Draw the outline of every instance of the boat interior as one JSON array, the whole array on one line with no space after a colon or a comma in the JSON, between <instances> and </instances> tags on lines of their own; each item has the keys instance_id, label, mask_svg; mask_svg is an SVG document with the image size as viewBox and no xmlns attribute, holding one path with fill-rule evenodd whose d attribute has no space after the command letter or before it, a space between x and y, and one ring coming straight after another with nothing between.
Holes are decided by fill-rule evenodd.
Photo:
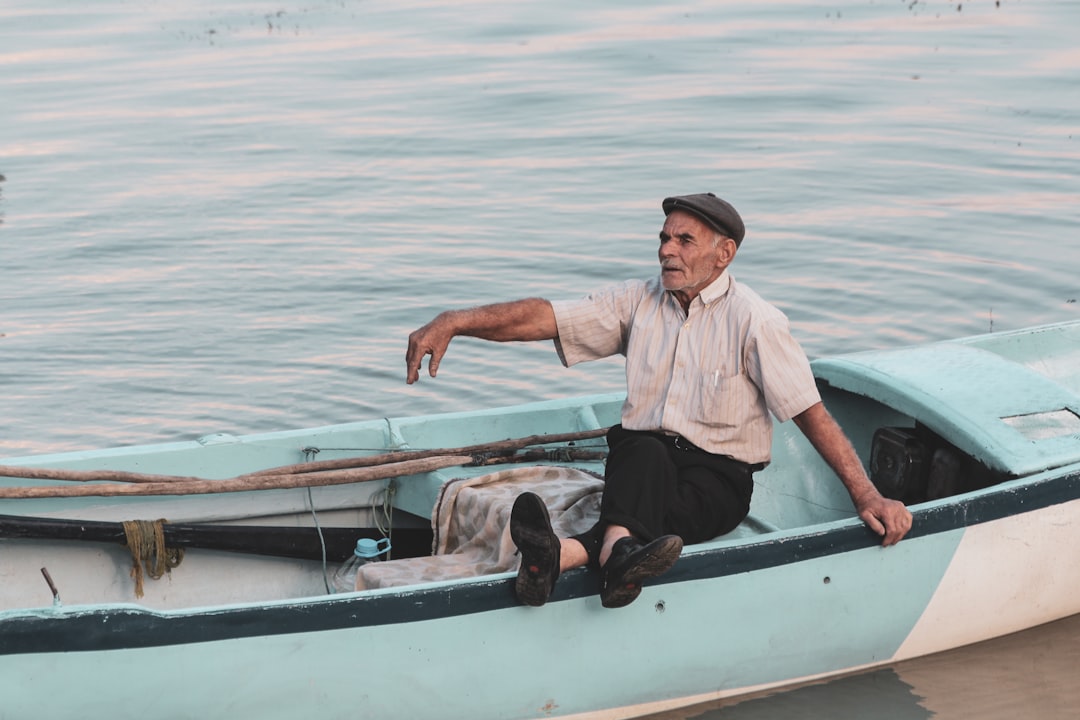
<instances>
[{"instance_id":1,"label":"boat interior","mask_svg":"<svg viewBox=\"0 0 1080 720\"><path fill-rule=\"evenodd\" d=\"M898 350L858 353L812 363L826 406L843 426L875 483L885 494L911 504L933 502L1080 461L1080 322ZM609 394L467 413L366 421L320 428L238 437L219 433L196 441L17 459L8 463L75 469L113 469L218 479L300 462L434 448L457 448L510 438L604 429L619 421L622 395ZM305 560L189 547L181 563L158 579L144 579L141 598L134 595L134 557L123 545L55 539L0 539L0 610L103 603L130 603L165 610L312 597L331 593L330 577L343 559L339 550ZM504 465L452 466L424 473L356 484L176 497L47 498L0 501L3 514L113 522L163 518L169 522L310 528L314 535L327 528L352 528L390 537L392 549L381 562L407 562L432 555L433 511L447 485L506 471ZM732 533L686 551L799 532L819 524L851 519L855 512L843 486L791 422L775 426L772 463L756 475L750 516ZM552 452L536 465L576 469L602 476L603 459L573 460L563 450L604 451L603 437L543 446ZM11 486L28 482L7 477L0 484ZM53 586L40 578L46 567Z\"/></svg>"}]
</instances>

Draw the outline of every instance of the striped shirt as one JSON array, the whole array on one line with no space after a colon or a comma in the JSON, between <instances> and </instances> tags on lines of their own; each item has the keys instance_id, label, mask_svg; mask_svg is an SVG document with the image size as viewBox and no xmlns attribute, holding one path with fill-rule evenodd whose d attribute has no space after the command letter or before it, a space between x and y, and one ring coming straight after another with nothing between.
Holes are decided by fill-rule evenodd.
<instances>
[{"instance_id":1,"label":"striped shirt","mask_svg":"<svg viewBox=\"0 0 1080 720\"><path fill-rule=\"evenodd\" d=\"M663 289L659 276L648 281L632 280L603 289L580 300L552 302L558 329L555 348L565 366L619 354L626 356L627 397L622 410L622 423L625 428L679 434L702 449L749 463L764 463L770 460L772 428L769 412L783 423L821 400L805 353L791 334L786 315L725 272L693 299L687 314L673 295Z\"/></svg>"}]
</instances>

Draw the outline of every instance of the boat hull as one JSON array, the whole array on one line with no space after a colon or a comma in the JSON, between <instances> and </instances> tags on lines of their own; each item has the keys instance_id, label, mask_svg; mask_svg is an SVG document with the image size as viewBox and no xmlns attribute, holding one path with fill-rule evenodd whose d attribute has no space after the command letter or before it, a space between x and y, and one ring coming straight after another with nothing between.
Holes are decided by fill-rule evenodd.
<instances>
[{"instance_id":1,"label":"boat hull","mask_svg":"<svg viewBox=\"0 0 1080 720\"><path fill-rule=\"evenodd\" d=\"M299 709L325 717L454 718L624 717L885 664L989 638L1080 612L1080 583L1066 565L1033 567L1030 554L1063 557L1054 550L1078 545L1079 473L1024 484L1031 510L1011 514L1009 498L1021 488L1008 486L977 494L962 504L946 503L919 509L914 537L885 549L858 523L840 521L810 534L788 533L754 542L719 541L690 549L670 573L646 588L634 605L614 611L601 608L592 574L577 570L561 578L551 602L543 608L520 607L513 598L511 575L272 604L161 612L137 606L55 607L0 615L0 697L4 698L4 717L80 718L108 711L110 717L222 717L256 713L265 718L295 718ZM177 684L199 691L176 693Z\"/></svg>"}]
</instances>

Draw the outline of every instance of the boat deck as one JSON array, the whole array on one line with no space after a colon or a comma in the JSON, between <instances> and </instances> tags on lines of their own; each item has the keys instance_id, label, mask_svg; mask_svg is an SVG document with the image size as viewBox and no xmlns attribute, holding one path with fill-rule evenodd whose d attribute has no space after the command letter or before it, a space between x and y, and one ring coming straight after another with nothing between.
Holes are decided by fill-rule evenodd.
<instances>
[{"instance_id":1,"label":"boat deck","mask_svg":"<svg viewBox=\"0 0 1080 720\"><path fill-rule=\"evenodd\" d=\"M813 362L815 376L832 387L875 400L928 427L989 468L1017 477L1080 462L1080 331L1080 324L1071 323L1014 333L1006 333L899 350L860 353Z\"/></svg>"}]
</instances>

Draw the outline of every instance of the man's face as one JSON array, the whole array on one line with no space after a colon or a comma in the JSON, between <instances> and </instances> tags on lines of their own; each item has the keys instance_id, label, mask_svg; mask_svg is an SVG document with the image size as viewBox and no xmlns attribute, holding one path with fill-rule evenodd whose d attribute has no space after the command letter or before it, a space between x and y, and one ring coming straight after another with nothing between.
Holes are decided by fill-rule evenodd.
<instances>
[{"instance_id":1,"label":"man's face","mask_svg":"<svg viewBox=\"0 0 1080 720\"><path fill-rule=\"evenodd\" d=\"M714 245L715 231L694 215L677 210L668 214L660 235L660 244L658 254L662 270L662 282L665 289L676 293L685 304L694 298L705 287L719 276L734 256L734 242L728 239L722 239Z\"/></svg>"}]
</instances>

